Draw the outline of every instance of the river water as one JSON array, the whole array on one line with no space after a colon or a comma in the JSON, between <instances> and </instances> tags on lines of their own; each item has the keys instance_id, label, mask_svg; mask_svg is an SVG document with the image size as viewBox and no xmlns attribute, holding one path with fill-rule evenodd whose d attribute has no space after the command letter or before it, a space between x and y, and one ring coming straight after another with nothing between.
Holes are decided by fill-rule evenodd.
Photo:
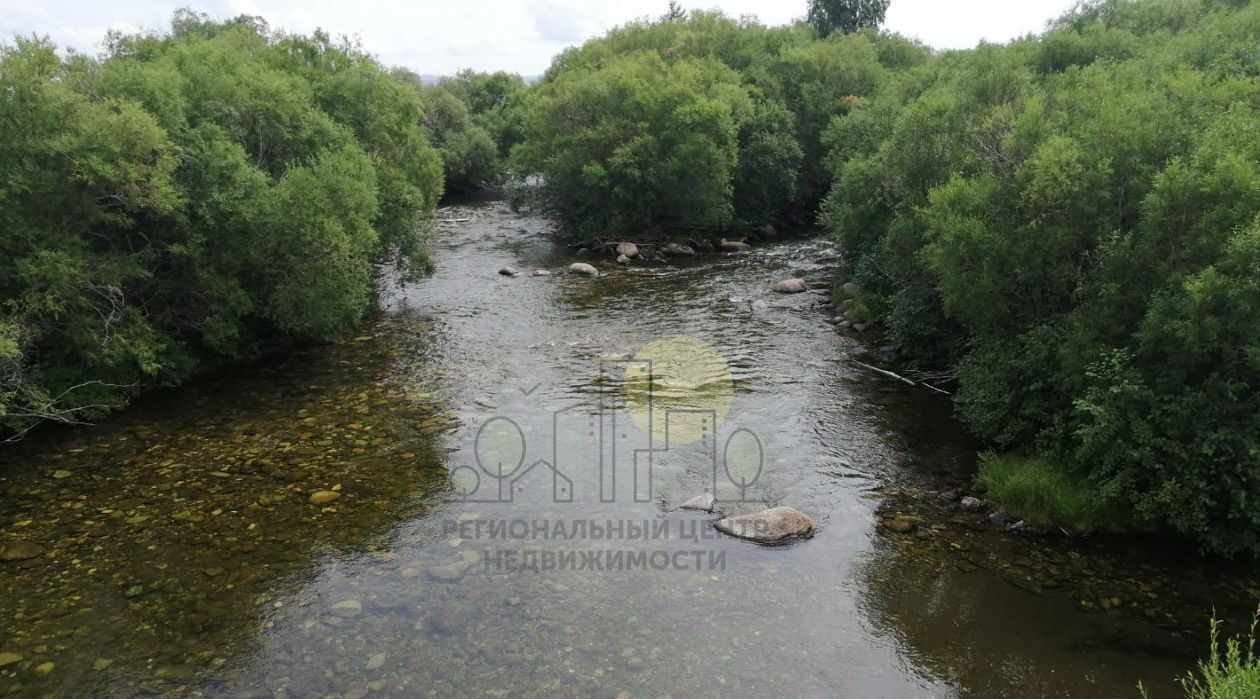
<instances>
[{"instance_id":1,"label":"river water","mask_svg":"<svg viewBox=\"0 0 1260 699\"><path fill-rule=\"evenodd\" d=\"M150 396L96 428L45 433L0 454L0 544L27 548L0 565L0 691L16 696L413 697L727 697L764 695L866 697L1133 697L1141 680L1158 696L1175 696L1173 680L1195 662L1213 606L1238 619L1260 598L1252 569L1200 560L1186 551L1141 541L1036 537L1007 533L952 507L936 493L965 482L975 456L940 395L884 378L855 363L881 360L870 341L837 333L818 294L773 296L770 284L798 274L823 287L837 256L826 237L760 243L754 250L629 270L551 243L547 222L489 202L446 209L433 243L437 273L419 282L386 290L386 311L346 341ZM772 549L714 535L714 515L678 510L685 500L714 489L728 513L788 504L814 518L814 538ZM532 269L560 271L579 258L600 265L603 277L530 276ZM319 505L309 501L317 490L338 493ZM524 271L516 278L496 274L503 264Z\"/></svg>"}]
</instances>

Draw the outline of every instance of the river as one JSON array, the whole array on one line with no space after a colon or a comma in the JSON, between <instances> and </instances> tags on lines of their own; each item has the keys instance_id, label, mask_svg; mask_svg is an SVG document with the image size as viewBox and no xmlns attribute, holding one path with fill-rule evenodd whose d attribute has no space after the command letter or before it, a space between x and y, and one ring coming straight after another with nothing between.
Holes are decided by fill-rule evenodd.
<instances>
[{"instance_id":1,"label":"river","mask_svg":"<svg viewBox=\"0 0 1260 699\"><path fill-rule=\"evenodd\" d=\"M433 242L435 275L385 290L386 308L354 337L262 365L217 373L182 389L157 392L95 428L45 432L0 453L0 544L23 543L27 552L0 564L1 690L10 696L479 697L1136 697L1140 680L1158 697L1176 696L1173 678L1193 666L1214 606L1240 619L1260 597L1252 568L1209 561L1158 541L1037 537L1005 532L951 506L936 494L965 482L976 456L941 396L878 375L853 361L881 361L870 341L836 332L819 294L771 295L770 284L800 274L819 286L831 280L837 252L824 236L761 243L750 253L713 254L632 271L552 243L547 221L482 201L446 209ZM714 488L728 513L787 504L814 518L814 538L772 549L715 535L710 514L678 510L680 503ZM561 271L578 258L601 265L602 277L531 276L533 269ZM628 374L648 366L652 379L635 381ZM516 278L496 273L505 264L523 270Z\"/></svg>"}]
</instances>

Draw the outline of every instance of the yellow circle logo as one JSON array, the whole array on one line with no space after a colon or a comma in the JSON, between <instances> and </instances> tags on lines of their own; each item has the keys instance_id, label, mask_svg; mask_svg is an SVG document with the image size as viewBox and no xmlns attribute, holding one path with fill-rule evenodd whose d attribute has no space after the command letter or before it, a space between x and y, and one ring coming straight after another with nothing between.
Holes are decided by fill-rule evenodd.
<instances>
[{"instance_id":1,"label":"yellow circle logo","mask_svg":"<svg viewBox=\"0 0 1260 699\"><path fill-rule=\"evenodd\" d=\"M623 386L627 409L635 423L657 443L674 445L694 443L706 438L712 446L717 426L726 416L732 404L733 382L729 366L720 353L703 341L693 337L680 335L661 338L642 347L627 365Z\"/></svg>"}]
</instances>

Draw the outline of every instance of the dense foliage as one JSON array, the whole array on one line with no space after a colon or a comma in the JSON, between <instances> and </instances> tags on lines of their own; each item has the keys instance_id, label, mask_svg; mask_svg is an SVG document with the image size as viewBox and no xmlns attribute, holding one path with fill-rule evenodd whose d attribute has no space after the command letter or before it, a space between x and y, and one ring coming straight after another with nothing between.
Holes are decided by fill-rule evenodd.
<instances>
[{"instance_id":1,"label":"dense foliage","mask_svg":"<svg viewBox=\"0 0 1260 699\"><path fill-rule=\"evenodd\" d=\"M1260 551L1260 154L1260 6L1223 0L1109 0L1082 5L1039 38L948 54L887 76L876 95L830 122L834 184L823 218L840 236L874 307L880 308L891 336L923 362L948 365L957 372L959 412L968 426L1000 448L1036 453L1069 469L1069 476L1145 525L1169 525L1218 552Z\"/></svg>"},{"instance_id":2,"label":"dense foliage","mask_svg":"<svg viewBox=\"0 0 1260 699\"><path fill-rule=\"evenodd\" d=\"M849 33L870 27L878 27L883 21L890 4L889 0L810 0L807 18L821 37L826 37L836 31Z\"/></svg>"},{"instance_id":3,"label":"dense foliage","mask_svg":"<svg viewBox=\"0 0 1260 699\"><path fill-rule=\"evenodd\" d=\"M874 93L890 69L927 61L929 51L906 40L869 31L818 41L806 24L769 28L748 19L734 20L714 12L671 13L658 20L633 22L556 58L526 111L522 143L513 153L513 168L520 178L542 175L542 200L572 234L584 239L605 235L694 235L700 231L754 230L765 223L802 222L811 218L829 183L822 137L830 119Z\"/></svg>"},{"instance_id":4,"label":"dense foliage","mask_svg":"<svg viewBox=\"0 0 1260 699\"><path fill-rule=\"evenodd\" d=\"M60 58L47 41L21 40L0 50L0 286L0 435L19 434L43 417L68 421L95 415L145 385L179 382L205 366L254 355L295 342L327 339L349 329L370 306L375 292L374 266L386 262L404 271L426 268L421 226L442 193L441 161L424 133L425 106L419 93L399 82L356 47L320 34L304 37L271 33L260 20L243 18L221 24L185 11L177 14L168 34L112 37L102 59Z\"/></svg>"}]
</instances>

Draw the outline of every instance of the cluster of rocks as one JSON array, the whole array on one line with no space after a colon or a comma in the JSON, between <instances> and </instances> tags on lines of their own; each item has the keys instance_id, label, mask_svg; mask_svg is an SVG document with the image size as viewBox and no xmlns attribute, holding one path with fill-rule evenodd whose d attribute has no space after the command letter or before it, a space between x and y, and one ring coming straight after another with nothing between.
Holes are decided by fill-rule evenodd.
<instances>
[{"instance_id":1,"label":"cluster of rocks","mask_svg":"<svg viewBox=\"0 0 1260 699\"><path fill-rule=\"evenodd\" d=\"M728 535L766 545L778 545L812 537L814 529L812 519L792 507L775 507L748 514L737 516L722 517L714 523L715 528ZM713 513L718 512L719 502L711 492L691 499L681 505L680 509Z\"/></svg>"},{"instance_id":2,"label":"cluster of rocks","mask_svg":"<svg viewBox=\"0 0 1260 699\"><path fill-rule=\"evenodd\" d=\"M706 241L697 242L695 247L685 243L671 242L658 246L641 246L633 242L621 242L610 248L619 266L628 266L635 260L663 262L669 258L684 257L693 257L698 254L697 249L708 252L718 251L727 252L746 252L752 250L752 246L743 240L728 240L724 238L717 243ZM566 269L569 275L600 277L600 271L593 265L583 262L574 262ZM505 265L498 270L498 274L507 277L517 277L523 273L511 266ZM538 269L532 272L533 277L552 276L552 271L544 269ZM578 253L589 253L590 249L582 248ZM774 227L767 227L772 233Z\"/></svg>"},{"instance_id":3,"label":"cluster of rocks","mask_svg":"<svg viewBox=\"0 0 1260 699\"><path fill-rule=\"evenodd\" d=\"M955 508L967 514L984 515L989 523L998 528L1008 531L1024 531L1028 529L1027 523L1022 520L1013 520L1000 512L992 511L988 503L974 495L964 494L960 491L955 489L942 492L936 496L943 506Z\"/></svg>"}]
</instances>

